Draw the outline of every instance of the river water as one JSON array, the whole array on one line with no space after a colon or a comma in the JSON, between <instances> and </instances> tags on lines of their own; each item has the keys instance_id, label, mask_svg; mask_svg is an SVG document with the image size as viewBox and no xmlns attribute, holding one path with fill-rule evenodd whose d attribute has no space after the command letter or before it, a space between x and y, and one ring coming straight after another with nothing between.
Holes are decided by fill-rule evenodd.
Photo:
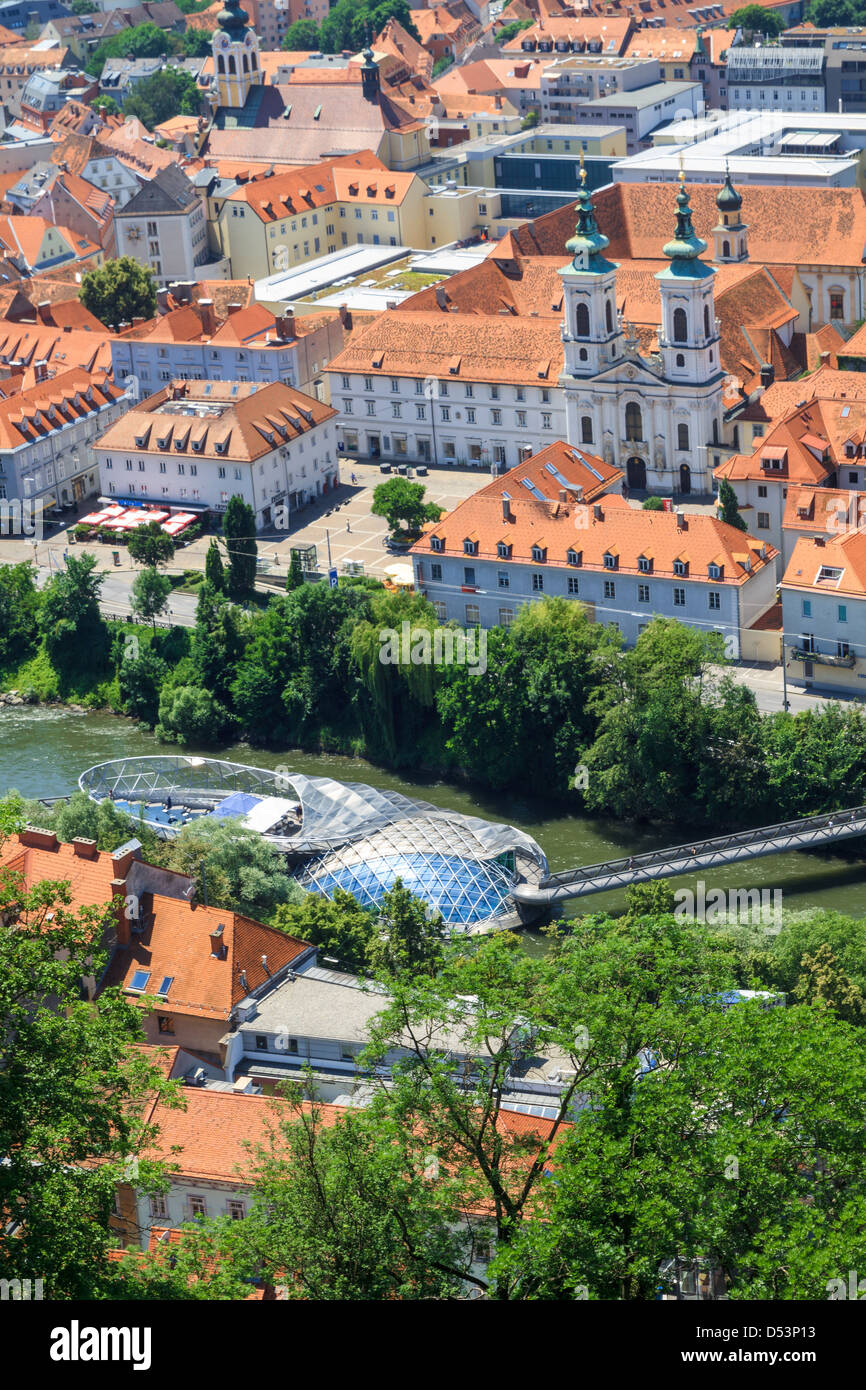
<instances>
[{"instance_id":1,"label":"river water","mask_svg":"<svg viewBox=\"0 0 866 1390\"><path fill-rule=\"evenodd\" d=\"M222 757L271 769L279 764L310 775L328 775L340 780L363 782L422 798L440 807L513 824L533 836L543 848L553 871L658 847L686 836L636 830L634 826L569 814L563 804L457 786L418 775L397 775L360 760L333 755L315 756L301 753L267 752L238 743L219 750ZM97 763L120 757L164 753L171 750L124 718L37 706L0 707L0 794L13 787L28 797L58 796L75 790L80 772ZM707 887L781 889L784 909L800 910L818 906L858 917L866 916L866 861L850 849L845 859L829 854L790 853L746 862L704 876ZM567 912L620 911L624 904L624 893L609 893L568 905ZM683 877L676 886L695 888L690 879ZM213 755L213 749L183 750Z\"/></svg>"}]
</instances>

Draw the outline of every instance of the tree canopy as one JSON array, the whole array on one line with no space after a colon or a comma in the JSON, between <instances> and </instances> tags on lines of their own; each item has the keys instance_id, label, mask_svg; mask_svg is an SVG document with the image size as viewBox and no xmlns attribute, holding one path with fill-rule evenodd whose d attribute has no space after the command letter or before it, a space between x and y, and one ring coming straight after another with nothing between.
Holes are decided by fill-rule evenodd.
<instances>
[{"instance_id":1,"label":"tree canopy","mask_svg":"<svg viewBox=\"0 0 866 1390\"><path fill-rule=\"evenodd\" d=\"M151 521L132 530L127 541L127 549L132 559L145 566L158 567L166 564L172 559L175 552L175 544L173 539L163 528L159 521Z\"/></svg>"},{"instance_id":2,"label":"tree canopy","mask_svg":"<svg viewBox=\"0 0 866 1390\"><path fill-rule=\"evenodd\" d=\"M425 520L439 520L442 510L438 505L424 501L426 489L423 485L398 476L377 485L374 492L371 508L372 514L384 517L393 533L399 533L402 522L409 531L418 531Z\"/></svg>"},{"instance_id":3,"label":"tree canopy","mask_svg":"<svg viewBox=\"0 0 866 1390\"><path fill-rule=\"evenodd\" d=\"M729 16L727 28L732 29L741 28L749 34L758 33L774 37L783 32L787 26L787 20L777 10L769 10L754 2L744 6Z\"/></svg>"},{"instance_id":4,"label":"tree canopy","mask_svg":"<svg viewBox=\"0 0 866 1390\"><path fill-rule=\"evenodd\" d=\"M116 330L122 322L130 322L137 317L148 319L155 317L157 305L156 288L153 272L129 255L107 261L102 267L87 272L83 278L79 297L84 306L108 327Z\"/></svg>"}]
</instances>

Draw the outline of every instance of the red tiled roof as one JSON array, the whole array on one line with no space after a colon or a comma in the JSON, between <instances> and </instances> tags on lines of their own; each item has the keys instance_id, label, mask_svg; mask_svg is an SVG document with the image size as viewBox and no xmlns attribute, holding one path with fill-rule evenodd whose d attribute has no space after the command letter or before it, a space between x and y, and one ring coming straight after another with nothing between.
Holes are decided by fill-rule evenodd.
<instances>
[{"instance_id":1,"label":"red tiled roof","mask_svg":"<svg viewBox=\"0 0 866 1390\"><path fill-rule=\"evenodd\" d=\"M148 970L151 976L141 998L154 998L163 980L170 976L172 983L167 997L159 1003L160 1012L227 1020L234 1005L274 974L310 950L309 944L226 909L191 905L188 901L154 894L142 897L142 912L146 930L133 936L129 946L117 948L106 975L105 985L120 985L128 990L135 971ZM220 941L226 952L225 959L215 957L210 933L222 926ZM267 970L261 960L262 955L267 957Z\"/></svg>"},{"instance_id":2,"label":"red tiled roof","mask_svg":"<svg viewBox=\"0 0 866 1390\"><path fill-rule=\"evenodd\" d=\"M511 487L512 474L475 494L430 528L413 547L413 553L464 555L464 540L477 535L479 558L497 559L499 542L510 545L509 560L530 563L533 546L544 545L547 564L568 567L567 551L577 552L582 570L607 571L604 554L617 554L619 571L639 574L638 557L649 557L655 575L674 576L674 560L687 560L690 578L707 579L709 564L716 563L722 572L717 582L740 585L777 555L775 549L711 516L689 515L682 530L674 513L631 508L620 496L607 496L591 507L570 502L536 500L521 487ZM509 519L504 518L501 497L504 488L511 494ZM432 538L440 538L444 544L434 551Z\"/></svg>"}]
</instances>

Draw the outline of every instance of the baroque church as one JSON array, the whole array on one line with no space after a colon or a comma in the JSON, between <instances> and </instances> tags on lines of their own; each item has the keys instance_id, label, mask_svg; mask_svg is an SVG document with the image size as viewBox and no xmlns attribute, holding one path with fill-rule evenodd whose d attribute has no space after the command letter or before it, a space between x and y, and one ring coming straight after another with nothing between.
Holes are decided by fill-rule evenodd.
<instances>
[{"instance_id":1,"label":"baroque church","mask_svg":"<svg viewBox=\"0 0 866 1390\"><path fill-rule=\"evenodd\" d=\"M658 352L641 352L637 337L617 308L617 264L604 257L610 241L599 229L583 170L576 231L565 245L573 260L562 271L564 368L559 382L565 394L568 441L574 446L599 444L605 460L624 470L629 488L668 495L713 495L712 447L721 445L726 377L720 354L720 325L714 306L715 268L700 258L708 245L695 234L684 175L681 171L673 238L662 248L668 264L655 274L660 298ZM720 219L713 231L717 261L734 262L748 259L746 229L738 217L742 200L727 178L716 200Z\"/></svg>"}]
</instances>

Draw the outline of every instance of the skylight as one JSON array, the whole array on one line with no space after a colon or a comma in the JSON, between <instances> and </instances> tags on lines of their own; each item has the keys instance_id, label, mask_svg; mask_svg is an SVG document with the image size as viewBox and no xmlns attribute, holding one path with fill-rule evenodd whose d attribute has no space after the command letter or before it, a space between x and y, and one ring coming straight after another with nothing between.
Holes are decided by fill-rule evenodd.
<instances>
[{"instance_id":1,"label":"skylight","mask_svg":"<svg viewBox=\"0 0 866 1390\"><path fill-rule=\"evenodd\" d=\"M129 987L130 991L143 992L149 982L151 971L137 970L133 975Z\"/></svg>"},{"instance_id":2,"label":"skylight","mask_svg":"<svg viewBox=\"0 0 866 1390\"><path fill-rule=\"evenodd\" d=\"M166 976L163 979L157 993L162 996L167 996L173 983L174 977Z\"/></svg>"}]
</instances>

